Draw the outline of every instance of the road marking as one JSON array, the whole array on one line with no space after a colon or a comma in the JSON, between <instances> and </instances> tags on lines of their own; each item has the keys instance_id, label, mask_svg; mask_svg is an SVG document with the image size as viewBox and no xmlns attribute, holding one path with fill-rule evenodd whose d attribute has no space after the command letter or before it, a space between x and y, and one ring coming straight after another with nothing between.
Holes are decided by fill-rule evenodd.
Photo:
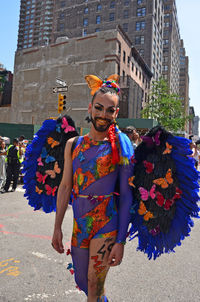
<instances>
[{"instance_id":1,"label":"road marking","mask_svg":"<svg viewBox=\"0 0 200 302\"><path fill-rule=\"evenodd\" d=\"M6 275L15 276L15 277L21 274L20 270L19 272L19 268L18 266L14 266L10 265L9 261L10 262L19 263L21 262L18 260L13 259L15 258L9 258L11 259L7 259L0 262L0 267L4 267L2 268L4 269L0 270L0 274L6 273ZM9 265L11 266L8 266Z\"/></svg>"}]
</instances>

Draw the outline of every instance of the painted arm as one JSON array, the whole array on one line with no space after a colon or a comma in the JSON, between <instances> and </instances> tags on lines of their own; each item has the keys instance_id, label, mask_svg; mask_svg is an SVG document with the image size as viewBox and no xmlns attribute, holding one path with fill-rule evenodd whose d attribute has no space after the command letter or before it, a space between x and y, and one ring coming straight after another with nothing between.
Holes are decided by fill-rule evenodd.
<instances>
[{"instance_id":1,"label":"painted arm","mask_svg":"<svg viewBox=\"0 0 200 302\"><path fill-rule=\"evenodd\" d=\"M133 174L133 165L130 163L131 164L127 165L120 166L120 198L118 210L118 233L117 237L116 242L121 243L125 243L127 234L127 232L130 221L131 216L130 211L132 204L133 196L131 187L129 184L128 180Z\"/></svg>"},{"instance_id":2,"label":"painted arm","mask_svg":"<svg viewBox=\"0 0 200 302\"><path fill-rule=\"evenodd\" d=\"M57 252L60 253L64 253L64 247L62 241L63 236L62 231L62 224L64 217L65 213L67 209L71 194L72 188L73 173L72 172L72 166L71 149L74 138L68 140L65 148L64 159L64 167L63 176L58 190L57 201L56 215L55 220L54 231L52 241L52 245Z\"/></svg>"}]
</instances>

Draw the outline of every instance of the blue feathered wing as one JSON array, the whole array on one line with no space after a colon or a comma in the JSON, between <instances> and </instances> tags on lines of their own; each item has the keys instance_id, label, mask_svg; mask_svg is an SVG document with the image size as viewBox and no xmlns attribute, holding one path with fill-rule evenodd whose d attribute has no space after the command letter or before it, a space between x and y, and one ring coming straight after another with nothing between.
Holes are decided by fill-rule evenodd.
<instances>
[{"instance_id":1,"label":"blue feathered wing","mask_svg":"<svg viewBox=\"0 0 200 302\"><path fill-rule=\"evenodd\" d=\"M134 174L129 183L133 188L134 201L131 212L132 212L131 227L129 232L130 240L138 236L138 250L142 251L147 254L149 259L155 259L163 253L174 252L174 249L177 245L181 245L181 240L189 236L193 222L192 218L199 218L199 208L198 204L199 198L199 172L195 169L194 160L191 156L190 143L191 141L185 138L174 136L163 128L157 126L150 130L148 134L143 137L143 142L135 149L135 163Z\"/></svg>"},{"instance_id":2,"label":"blue feathered wing","mask_svg":"<svg viewBox=\"0 0 200 302\"><path fill-rule=\"evenodd\" d=\"M27 146L23 165L25 196L28 200L29 205L33 207L35 211L41 209L45 212L49 213L56 210L56 205L57 191L62 177L64 165L64 151L67 140L78 135L74 122L69 116L66 115L55 120L49 119L44 121L42 126L35 135L31 144Z\"/></svg>"}]
</instances>

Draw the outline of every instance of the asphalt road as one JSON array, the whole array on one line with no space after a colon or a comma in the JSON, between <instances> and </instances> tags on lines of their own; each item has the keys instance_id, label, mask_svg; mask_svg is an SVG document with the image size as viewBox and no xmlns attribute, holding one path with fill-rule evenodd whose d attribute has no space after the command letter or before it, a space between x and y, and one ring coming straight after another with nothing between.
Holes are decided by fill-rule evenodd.
<instances>
[{"instance_id":1,"label":"asphalt road","mask_svg":"<svg viewBox=\"0 0 200 302\"><path fill-rule=\"evenodd\" d=\"M51 302L82 302L86 301L84 294L77 289L73 277L67 269L68 264L71 263L71 256L57 254L51 247L51 238L54 222L54 213L46 214L40 211L34 212L23 196L23 191L20 187L17 192L4 194L0 194L0 302L17 302L30 301L34 302L38 301ZM110 270L106 284L106 291L110 302L200 302L200 221L196 220L195 227L192 229L191 236L184 240L181 247L176 247L176 253L168 255L163 255L155 261L149 261L143 253L136 251L137 243L137 239L126 245L124 259L121 265ZM67 250L69 246L72 226L72 212L70 207L66 214L63 226L64 236L64 242Z\"/></svg>"}]
</instances>

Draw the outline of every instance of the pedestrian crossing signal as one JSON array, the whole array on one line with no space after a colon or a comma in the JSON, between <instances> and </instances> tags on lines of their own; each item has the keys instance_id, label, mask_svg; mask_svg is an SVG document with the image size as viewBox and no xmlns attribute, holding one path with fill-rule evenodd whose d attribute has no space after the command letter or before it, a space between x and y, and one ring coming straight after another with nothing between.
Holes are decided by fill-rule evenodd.
<instances>
[{"instance_id":1,"label":"pedestrian crossing signal","mask_svg":"<svg viewBox=\"0 0 200 302\"><path fill-rule=\"evenodd\" d=\"M65 98L66 100L66 95L64 95L60 93L59 92L58 99L58 113L60 113L67 108L65 106L66 103Z\"/></svg>"}]
</instances>

